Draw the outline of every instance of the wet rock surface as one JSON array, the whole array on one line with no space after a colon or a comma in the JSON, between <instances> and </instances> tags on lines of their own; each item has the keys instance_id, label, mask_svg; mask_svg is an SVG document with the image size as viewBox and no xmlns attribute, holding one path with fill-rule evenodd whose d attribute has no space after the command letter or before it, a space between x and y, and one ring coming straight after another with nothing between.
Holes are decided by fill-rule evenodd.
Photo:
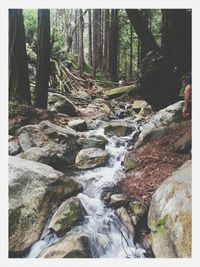
<instances>
[{"instance_id":1,"label":"wet rock surface","mask_svg":"<svg viewBox=\"0 0 200 267\"><path fill-rule=\"evenodd\" d=\"M62 173L55 170L51 167L40 163L11 156L9 158L9 249L12 254L23 254L31 244L33 244L39 237L43 228L43 226L50 212L62 199L75 195L82 190L82 186Z\"/></svg>"}]
</instances>

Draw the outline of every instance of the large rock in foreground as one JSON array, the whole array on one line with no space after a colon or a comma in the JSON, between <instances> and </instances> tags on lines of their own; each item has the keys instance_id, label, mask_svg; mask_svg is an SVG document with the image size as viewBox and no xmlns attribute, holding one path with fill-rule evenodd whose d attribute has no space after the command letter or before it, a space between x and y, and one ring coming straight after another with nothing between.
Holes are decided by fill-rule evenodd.
<instances>
[{"instance_id":1,"label":"large rock in foreground","mask_svg":"<svg viewBox=\"0 0 200 267\"><path fill-rule=\"evenodd\" d=\"M49 247L43 252L40 254L39 258L91 258L92 254L89 248L89 239L87 235L81 234L74 234L72 235L68 235L62 239L62 240L55 244Z\"/></svg>"},{"instance_id":2,"label":"large rock in foreground","mask_svg":"<svg viewBox=\"0 0 200 267\"><path fill-rule=\"evenodd\" d=\"M76 158L76 164L79 169L89 169L102 166L106 164L108 162L109 156L108 152L98 148L87 148L89 149L84 149L79 152Z\"/></svg>"},{"instance_id":3,"label":"large rock in foreground","mask_svg":"<svg viewBox=\"0 0 200 267\"><path fill-rule=\"evenodd\" d=\"M70 230L73 226L75 226L79 224L83 221L84 215L85 213L83 207L79 198L75 197L70 197L72 198L68 199L64 202L62 204L54 214L50 222L49 227L49 228L53 228L55 232L59 235L61 235L66 232Z\"/></svg>"},{"instance_id":4,"label":"large rock in foreground","mask_svg":"<svg viewBox=\"0 0 200 267\"><path fill-rule=\"evenodd\" d=\"M62 173L55 170L53 168L43 164L11 156L9 158L9 249L11 253L16 256L21 254L38 239L45 223L51 210L60 203L60 201L71 196L75 195L82 190L82 186L73 180L67 177Z\"/></svg>"},{"instance_id":5,"label":"large rock in foreground","mask_svg":"<svg viewBox=\"0 0 200 267\"><path fill-rule=\"evenodd\" d=\"M63 128L48 121L43 121L37 125L28 125L20 128L18 132L19 136L19 141L23 151L25 151L33 147L43 148L43 150L41 151L35 149L35 151L32 150L31 153L25 153L24 158L35 160L39 159L38 161L45 159L45 163L49 161L49 165L53 164L56 161L57 164L61 163L65 163L69 164L74 162L76 156L79 150L78 143L77 145L78 134L72 129L68 127ZM49 154L49 160L47 158Z\"/></svg>"},{"instance_id":6,"label":"large rock in foreground","mask_svg":"<svg viewBox=\"0 0 200 267\"><path fill-rule=\"evenodd\" d=\"M151 230L152 242L152 248L154 253L157 258L177 258L191 257L191 221L192 217L191 210L191 161L188 161L180 167L178 170L163 183L153 195L148 216L148 225Z\"/></svg>"}]
</instances>

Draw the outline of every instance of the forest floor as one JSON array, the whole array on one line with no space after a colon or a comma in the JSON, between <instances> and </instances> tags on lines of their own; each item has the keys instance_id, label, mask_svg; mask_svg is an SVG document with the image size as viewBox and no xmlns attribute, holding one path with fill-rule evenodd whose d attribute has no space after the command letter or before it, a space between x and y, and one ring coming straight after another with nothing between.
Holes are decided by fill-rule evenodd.
<instances>
[{"instance_id":1,"label":"forest floor","mask_svg":"<svg viewBox=\"0 0 200 267\"><path fill-rule=\"evenodd\" d=\"M137 198L149 205L152 195L162 182L181 166L187 160L191 159L191 150L184 154L180 154L175 151L174 146L175 142L188 131L190 131L191 127L191 121L187 121L183 124L175 123L169 126L165 136L161 137L151 140L145 145L139 148L132 150L129 154L129 159L132 159L136 164L136 168L126 173L126 178L122 180L118 183L118 187L121 192L131 197Z\"/></svg>"}]
</instances>

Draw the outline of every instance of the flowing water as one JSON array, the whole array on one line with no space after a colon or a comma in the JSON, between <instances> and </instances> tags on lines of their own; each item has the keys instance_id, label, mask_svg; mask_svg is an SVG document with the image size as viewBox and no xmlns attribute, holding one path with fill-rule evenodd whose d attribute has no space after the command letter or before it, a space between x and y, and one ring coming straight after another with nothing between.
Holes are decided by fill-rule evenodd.
<instances>
[{"instance_id":1,"label":"flowing water","mask_svg":"<svg viewBox=\"0 0 200 267\"><path fill-rule=\"evenodd\" d=\"M90 170L81 171L74 179L81 183L83 186L83 192L77 196L80 200L87 214L85 217L82 225L72 229L69 233L73 234L74 233L87 234L90 238L90 248L94 258L130 258L145 257L145 250L141 248L138 244L134 244L133 240L133 236L129 233L127 229L119 219L114 210L105 206L103 201L101 199L102 194L106 188L112 188L121 177L118 173L123 171L122 161L123 161L127 146L133 135L130 136L122 137L114 137L108 138L108 143L105 149L110 153L109 161L106 166L97 168ZM53 233L48 234L48 222L47 222L40 240L33 245L27 257L31 258L35 258L47 247L59 241L59 238ZM103 129L93 130L88 132L88 136L92 136L103 135Z\"/></svg>"}]
</instances>

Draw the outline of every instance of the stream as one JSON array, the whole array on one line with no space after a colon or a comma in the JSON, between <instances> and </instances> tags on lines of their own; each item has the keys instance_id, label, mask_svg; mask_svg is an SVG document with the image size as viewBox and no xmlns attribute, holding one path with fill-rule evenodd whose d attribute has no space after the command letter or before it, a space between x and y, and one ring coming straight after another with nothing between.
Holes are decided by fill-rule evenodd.
<instances>
[{"instance_id":1,"label":"stream","mask_svg":"<svg viewBox=\"0 0 200 267\"><path fill-rule=\"evenodd\" d=\"M88 170L81 171L72 178L83 185L83 192L78 194L78 196L87 214L85 217L82 225L73 228L69 233L73 234L74 233L87 234L90 238L90 248L94 258L134 258L145 257L145 250L133 242L133 236L129 233L127 229L117 216L115 210L107 207L102 200L102 195L106 188L112 188L122 176L116 173L123 172L122 162L127 148L128 142L132 139L134 132L131 135L123 137L108 137L104 135L104 128L99 128L101 129L88 131L86 136L95 136L100 135L105 137L109 141L105 148L110 153L109 161L106 166ZM40 240L35 243L26 257L29 258L37 258L42 251L46 248L60 240L55 233L49 233L47 231L50 218L49 219L45 226L42 234Z\"/></svg>"}]
</instances>

